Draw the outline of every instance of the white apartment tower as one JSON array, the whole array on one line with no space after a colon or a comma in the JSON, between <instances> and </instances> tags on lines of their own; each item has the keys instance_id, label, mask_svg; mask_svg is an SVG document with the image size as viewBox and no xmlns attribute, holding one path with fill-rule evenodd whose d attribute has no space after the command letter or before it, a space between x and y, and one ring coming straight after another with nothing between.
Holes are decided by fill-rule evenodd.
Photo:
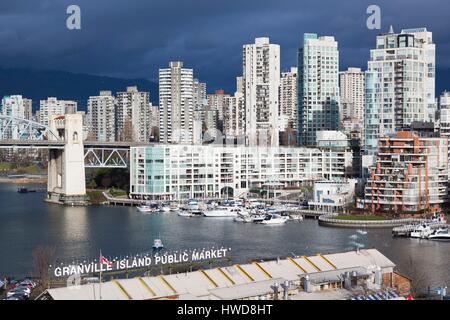
<instances>
[{"instance_id":1,"label":"white apartment tower","mask_svg":"<svg viewBox=\"0 0 450 320\"><path fill-rule=\"evenodd\" d=\"M394 33L392 27L390 32L376 37L376 48L370 50L370 57L366 74L365 123L365 148L368 155L376 154L378 138L388 134L397 132L407 127L414 121L426 122L433 121L436 108L435 103L435 45L432 39L432 33L425 28L407 29L403 30L399 33Z\"/></svg>"},{"instance_id":2,"label":"white apartment tower","mask_svg":"<svg viewBox=\"0 0 450 320\"><path fill-rule=\"evenodd\" d=\"M150 113L149 92L140 92L136 86L127 87L126 92L119 92L116 94L115 107L116 112L115 116L116 120L116 141L132 141L145 142L149 141L149 136L148 136L150 121L149 117Z\"/></svg>"},{"instance_id":3,"label":"white apartment tower","mask_svg":"<svg viewBox=\"0 0 450 320\"><path fill-rule=\"evenodd\" d=\"M339 119L339 57L338 44L332 36L325 36L319 37L315 34L305 33L303 39L303 46L299 49L298 58L298 127L298 141L300 145L307 146L315 146L316 142L316 131L337 130Z\"/></svg>"},{"instance_id":4,"label":"white apartment tower","mask_svg":"<svg viewBox=\"0 0 450 320\"><path fill-rule=\"evenodd\" d=\"M247 137L247 144L250 146L262 145L269 146L278 146L279 142L277 120L278 122L279 97L280 73L280 46L275 44L270 44L269 38L256 38L254 44L243 45L243 89L245 101L245 129Z\"/></svg>"},{"instance_id":5,"label":"white apartment tower","mask_svg":"<svg viewBox=\"0 0 450 320\"><path fill-rule=\"evenodd\" d=\"M110 142L115 141L115 97L113 96L111 91L100 91L99 95L89 97L87 109L88 109L87 117L88 127L88 131L91 136L91 138L97 141Z\"/></svg>"},{"instance_id":6,"label":"white apartment tower","mask_svg":"<svg viewBox=\"0 0 450 320\"><path fill-rule=\"evenodd\" d=\"M348 70L340 72L340 106L339 113L340 129L346 132L353 131L357 131L362 132L364 121L364 104L365 76L364 72L359 68L354 68L350 67Z\"/></svg>"},{"instance_id":7,"label":"white apartment tower","mask_svg":"<svg viewBox=\"0 0 450 320\"><path fill-rule=\"evenodd\" d=\"M297 108L298 110L297 100L298 71L297 67L291 67L290 71L284 72L281 73L281 78L279 98L279 106L280 104L279 115L281 117L285 117L288 122L292 123L294 129L297 129L298 122L297 117Z\"/></svg>"},{"instance_id":8,"label":"white apartment tower","mask_svg":"<svg viewBox=\"0 0 450 320\"><path fill-rule=\"evenodd\" d=\"M185 143L189 144L193 143L194 111L194 92L193 69L183 68L183 62L179 61L173 61L169 63L169 68L159 69L159 106L160 110L159 114L160 120L159 124L160 138L160 142L165 143Z\"/></svg>"},{"instance_id":9,"label":"white apartment tower","mask_svg":"<svg viewBox=\"0 0 450 320\"><path fill-rule=\"evenodd\" d=\"M77 114L77 102L69 100L59 100L55 97L48 97L47 100L40 100L39 118L39 122L43 124L48 126L53 116L56 116L68 114Z\"/></svg>"}]
</instances>

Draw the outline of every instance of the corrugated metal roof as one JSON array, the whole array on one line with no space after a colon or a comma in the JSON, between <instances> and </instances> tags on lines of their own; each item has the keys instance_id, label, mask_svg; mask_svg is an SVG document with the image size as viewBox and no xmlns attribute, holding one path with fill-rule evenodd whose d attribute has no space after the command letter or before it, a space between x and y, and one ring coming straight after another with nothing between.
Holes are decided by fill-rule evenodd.
<instances>
[{"instance_id":1,"label":"corrugated metal roof","mask_svg":"<svg viewBox=\"0 0 450 320\"><path fill-rule=\"evenodd\" d=\"M345 271L350 269L357 270L360 275L372 267L394 268L395 264L375 249L368 249L341 253L291 258L275 261L270 261L224 267L214 269L167 275L115 280L102 283L101 287L103 300L155 299L170 296L189 297L195 296L199 299L216 299L218 295L238 298L244 294L249 294L253 292L262 292L270 289L269 283L280 282L287 280L299 280L302 275L308 274L313 282L337 279ZM99 283L66 288L47 289L48 294L55 300L89 300L100 299Z\"/></svg>"}]
</instances>

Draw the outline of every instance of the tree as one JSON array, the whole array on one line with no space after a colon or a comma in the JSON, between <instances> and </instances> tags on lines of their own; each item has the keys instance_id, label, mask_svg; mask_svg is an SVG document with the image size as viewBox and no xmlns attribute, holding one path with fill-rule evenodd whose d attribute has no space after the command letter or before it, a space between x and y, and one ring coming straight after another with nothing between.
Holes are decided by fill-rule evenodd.
<instances>
[{"instance_id":1,"label":"tree","mask_svg":"<svg viewBox=\"0 0 450 320\"><path fill-rule=\"evenodd\" d=\"M47 288L49 284L50 277L49 272L49 268L53 261L55 254L55 249L51 247L39 246L33 250L33 263L34 269L33 274L38 280L42 288Z\"/></svg>"}]
</instances>

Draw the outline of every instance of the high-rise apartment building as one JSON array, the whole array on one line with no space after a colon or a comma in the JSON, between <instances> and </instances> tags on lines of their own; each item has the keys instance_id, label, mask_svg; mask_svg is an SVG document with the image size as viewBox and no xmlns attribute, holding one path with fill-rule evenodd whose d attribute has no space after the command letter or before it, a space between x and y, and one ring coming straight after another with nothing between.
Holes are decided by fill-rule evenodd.
<instances>
[{"instance_id":1,"label":"high-rise apartment building","mask_svg":"<svg viewBox=\"0 0 450 320\"><path fill-rule=\"evenodd\" d=\"M150 112L149 92L140 92L136 86L131 86L124 92L119 92L116 94L115 107L116 115L115 113L116 123L116 141L130 141L149 142L149 121Z\"/></svg>"},{"instance_id":2,"label":"high-rise apartment building","mask_svg":"<svg viewBox=\"0 0 450 320\"><path fill-rule=\"evenodd\" d=\"M224 103L223 128L223 132L225 136L230 137L245 137L245 102L243 90L243 85L242 76L236 78L236 91L233 96L226 97Z\"/></svg>"},{"instance_id":3,"label":"high-rise apartment building","mask_svg":"<svg viewBox=\"0 0 450 320\"><path fill-rule=\"evenodd\" d=\"M435 108L435 45L432 39L432 32L428 32L426 28L408 29L403 30L399 33L394 33L392 27L390 32L376 37L376 48L370 50L370 57L366 74L365 121L365 149L367 154L372 155L377 151L378 138L387 134L397 132L407 127L413 122L423 122L434 121Z\"/></svg>"},{"instance_id":4,"label":"high-rise apartment building","mask_svg":"<svg viewBox=\"0 0 450 320\"><path fill-rule=\"evenodd\" d=\"M315 34L304 33L302 48L299 49L298 58L298 138L299 145L310 146L314 146L316 142L316 132L326 130L338 130L339 112L339 57L338 44L334 37L328 36L319 37Z\"/></svg>"},{"instance_id":5,"label":"high-rise apartment building","mask_svg":"<svg viewBox=\"0 0 450 320\"><path fill-rule=\"evenodd\" d=\"M284 72L281 73L279 100L279 116L286 119L288 124L292 124L292 129L297 129L298 121L297 115L298 107L297 101L298 69L295 67L291 67L290 71ZM282 131L288 127L282 126Z\"/></svg>"},{"instance_id":6,"label":"high-rise apartment building","mask_svg":"<svg viewBox=\"0 0 450 320\"><path fill-rule=\"evenodd\" d=\"M194 92L193 69L183 68L183 62L179 61L173 61L169 63L169 68L159 69L159 113L160 121L159 126L160 142L165 143L182 143L189 144L193 143L194 113L195 104L197 100L194 100Z\"/></svg>"},{"instance_id":7,"label":"high-rise apartment building","mask_svg":"<svg viewBox=\"0 0 450 320\"><path fill-rule=\"evenodd\" d=\"M209 109L211 110L215 110L217 113L217 129L222 131L223 133L224 129L224 120L225 114L227 107L228 97L229 99L230 95L225 93L224 90L217 90L213 93L207 95L207 100Z\"/></svg>"},{"instance_id":8,"label":"high-rise apartment building","mask_svg":"<svg viewBox=\"0 0 450 320\"><path fill-rule=\"evenodd\" d=\"M77 114L77 102L69 100L59 100L55 97L48 97L47 100L40 100L39 118L39 122L43 124L48 126L53 116L56 116L68 114Z\"/></svg>"},{"instance_id":9,"label":"high-rise apartment building","mask_svg":"<svg viewBox=\"0 0 450 320\"><path fill-rule=\"evenodd\" d=\"M115 127L115 97L113 96L111 91L100 91L99 95L89 97L87 109L88 109L87 115L88 131L91 139L98 141L115 141L116 128Z\"/></svg>"},{"instance_id":10,"label":"high-rise apartment building","mask_svg":"<svg viewBox=\"0 0 450 320\"><path fill-rule=\"evenodd\" d=\"M354 68L350 67L348 70L340 72L340 93L339 126L341 130L348 133L354 131L358 131L360 135L363 129L364 121L364 107L365 73L359 68Z\"/></svg>"},{"instance_id":11,"label":"high-rise apartment building","mask_svg":"<svg viewBox=\"0 0 450 320\"><path fill-rule=\"evenodd\" d=\"M278 146L279 142L279 136L277 123L278 119L279 99L280 71L280 46L269 42L269 38L256 38L254 44L248 44L243 46L243 89L245 101L245 128L248 139L247 144L250 146L262 145L267 146Z\"/></svg>"}]
</instances>

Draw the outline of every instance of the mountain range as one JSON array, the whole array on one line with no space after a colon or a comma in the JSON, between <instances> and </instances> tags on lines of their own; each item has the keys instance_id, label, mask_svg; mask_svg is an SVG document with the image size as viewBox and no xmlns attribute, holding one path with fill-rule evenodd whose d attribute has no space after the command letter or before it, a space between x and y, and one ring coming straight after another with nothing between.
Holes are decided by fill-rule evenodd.
<instances>
[{"instance_id":1,"label":"mountain range","mask_svg":"<svg viewBox=\"0 0 450 320\"><path fill-rule=\"evenodd\" d=\"M126 90L126 86L137 86L139 90L150 92L150 99L153 105L158 105L158 84L154 82L144 79L125 79L79 73L74 73L63 71L52 71L32 69L12 68L4 68L0 67L0 97L8 95L20 94L33 100L33 110L39 109L39 100L52 96L60 99L73 100L78 101L78 110L85 110L88 97L96 95L102 90L109 90L114 93ZM445 90L450 91L450 68L436 70L436 98Z\"/></svg>"},{"instance_id":2,"label":"mountain range","mask_svg":"<svg viewBox=\"0 0 450 320\"><path fill-rule=\"evenodd\" d=\"M125 91L127 86L137 86L140 91L145 91L150 92L150 99L153 105L158 105L158 84L145 79L125 79L110 77L60 71L51 71L31 69L5 68L0 68L0 96L20 94L33 100L33 110L39 109L39 100L47 99L47 97L56 97L62 100L71 100L78 101L78 110L85 110L88 97L98 95L101 90L110 90L114 93L118 92Z\"/></svg>"}]
</instances>

